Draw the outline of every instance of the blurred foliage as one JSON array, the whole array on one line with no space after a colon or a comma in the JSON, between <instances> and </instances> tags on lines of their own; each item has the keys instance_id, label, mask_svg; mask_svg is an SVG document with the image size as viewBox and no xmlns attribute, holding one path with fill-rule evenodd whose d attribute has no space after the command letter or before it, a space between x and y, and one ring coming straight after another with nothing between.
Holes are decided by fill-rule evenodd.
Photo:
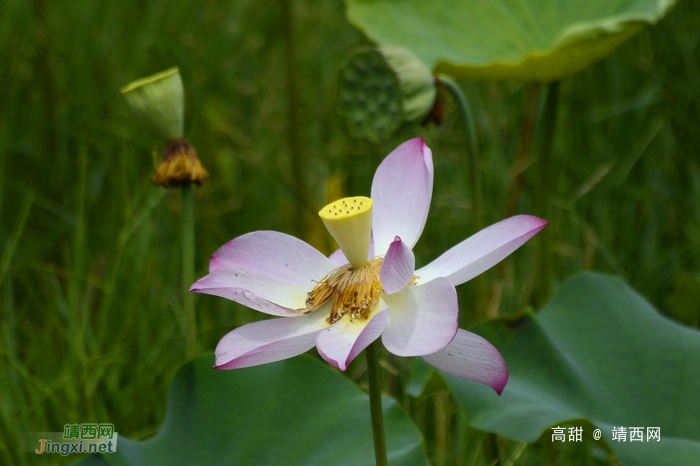
<instances>
[{"instance_id":1,"label":"blurred foliage","mask_svg":"<svg viewBox=\"0 0 700 466\"><path fill-rule=\"evenodd\" d=\"M155 433L165 418L167 385L185 359L179 279L179 206L176 194L153 187L149 181L161 143L132 116L119 91L128 81L179 65L187 94L185 132L213 177L196 193L197 273L205 274L210 253L235 236L254 230L272 229L292 233L298 229L297 199L304 199L308 220L302 238L328 254L334 247L315 213L325 203L342 195L368 195L374 170L384 155L405 139L422 134L434 153L436 179L430 218L415 252L420 267L473 232L462 128L449 101L442 127L406 128L380 147L350 140L333 108L335 77L354 49L369 44L345 19L341 1L295 0L295 8L299 128L305 161L304 180L294 178L288 147L283 24L287 19L279 2L134 0L61 2L5 0L0 17L0 184L0 361L4 376L0 380L0 462L11 464L65 462L76 458L29 457L18 452L17 431L59 431L65 423L113 422L121 435L139 439ZM700 6L685 0L654 28L643 31L604 61L563 82L554 152L560 166L551 226L557 280L591 268L619 274L664 312L680 275L696 274L700 266L700 162L698 158L700 109ZM529 85L461 83L475 111L480 138L485 225L504 218L509 186L519 168L514 163ZM437 463L485 465L480 457L473 462L458 449L466 437L482 435L463 426L448 394L410 401L404 385L408 361L390 357L384 359L388 390L424 429L431 458ZM533 245L528 245L486 275L488 315L514 315L528 308L535 278ZM209 352L229 329L264 316L222 298L197 296L201 347ZM517 212L530 213L538 169L535 161L527 170ZM460 286L462 326L473 323L475 286ZM482 441L491 455L509 457L515 447L489 435ZM543 464L556 464L558 455L551 445L538 446ZM363 361L357 361L346 375L362 383ZM309 186L309 196L299 196L299 181Z\"/></svg>"}]
</instances>

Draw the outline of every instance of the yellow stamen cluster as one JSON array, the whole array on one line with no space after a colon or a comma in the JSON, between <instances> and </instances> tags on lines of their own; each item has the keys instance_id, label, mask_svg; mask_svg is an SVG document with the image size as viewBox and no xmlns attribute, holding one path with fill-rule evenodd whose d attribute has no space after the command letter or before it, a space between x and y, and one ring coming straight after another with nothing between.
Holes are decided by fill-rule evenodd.
<instances>
[{"instance_id":1,"label":"yellow stamen cluster","mask_svg":"<svg viewBox=\"0 0 700 466\"><path fill-rule=\"evenodd\" d=\"M368 261L364 266L355 269L350 263L340 267L318 282L312 291L308 293L306 313L310 312L316 309L325 302L332 297L333 301L332 309L327 321L331 325L346 315L350 316L351 321L355 319L365 319L369 318L372 308L378 302L382 289L380 278L380 271L383 258L377 257Z\"/></svg>"}]
</instances>

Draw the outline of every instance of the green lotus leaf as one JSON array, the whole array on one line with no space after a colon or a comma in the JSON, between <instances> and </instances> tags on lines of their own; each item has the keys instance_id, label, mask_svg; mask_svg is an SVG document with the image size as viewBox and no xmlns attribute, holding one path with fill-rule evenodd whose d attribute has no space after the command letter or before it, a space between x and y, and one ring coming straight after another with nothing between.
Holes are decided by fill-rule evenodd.
<instances>
[{"instance_id":1,"label":"green lotus leaf","mask_svg":"<svg viewBox=\"0 0 700 466\"><path fill-rule=\"evenodd\" d=\"M116 453L87 456L79 465L207 465L222 464L245 465L373 465L375 461L368 395L350 381L324 364L305 356L262 366L230 371L213 371L214 356L208 354L186 364L178 371L171 385L167 414L162 430L153 438L139 443L119 436ZM427 460L419 431L392 399L383 398L384 417L389 463L397 465L425 465Z\"/></svg>"},{"instance_id":2,"label":"green lotus leaf","mask_svg":"<svg viewBox=\"0 0 700 466\"><path fill-rule=\"evenodd\" d=\"M656 23L676 1L674 0L437 0L428 2L420 0L346 0L348 19L371 39L382 46L399 46L411 50L434 71L471 79L531 82L552 82L576 73L606 56L622 43L647 25Z\"/></svg>"},{"instance_id":3,"label":"green lotus leaf","mask_svg":"<svg viewBox=\"0 0 700 466\"><path fill-rule=\"evenodd\" d=\"M585 419L601 430L602 438L598 441L607 443L624 465L683 465L700 464L700 332L672 321L658 313L652 306L620 279L596 274L585 274L569 281L539 314L525 317L519 322L493 321L473 329L492 342L501 352L509 367L510 379L501 397L485 386L444 374L445 381L473 427L525 442L533 442L542 436L551 440L552 428L568 421ZM643 427L643 441L631 441L630 427ZM613 440L612 429L626 427L626 441ZM660 440L647 440L647 427L660 427ZM583 430L583 437L594 438L591 427Z\"/></svg>"}]
</instances>

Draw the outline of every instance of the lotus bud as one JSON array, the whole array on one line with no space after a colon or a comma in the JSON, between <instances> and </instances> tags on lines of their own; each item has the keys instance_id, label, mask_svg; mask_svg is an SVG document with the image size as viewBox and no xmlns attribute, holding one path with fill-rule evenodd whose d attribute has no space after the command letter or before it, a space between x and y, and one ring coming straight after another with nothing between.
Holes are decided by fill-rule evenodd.
<instances>
[{"instance_id":1,"label":"lotus bud","mask_svg":"<svg viewBox=\"0 0 700 466\"><path fill-rule=\"evenodd\" d=\"M387 140L405 123L422 122L431 111L435 103L437 92L433 76L428 68L412 53L396 47L385 47L357 52L351 58L340 70L337 91L337 110L345 122L349 132L354 138L376 142Z\"/></svg>"}]
</instances>

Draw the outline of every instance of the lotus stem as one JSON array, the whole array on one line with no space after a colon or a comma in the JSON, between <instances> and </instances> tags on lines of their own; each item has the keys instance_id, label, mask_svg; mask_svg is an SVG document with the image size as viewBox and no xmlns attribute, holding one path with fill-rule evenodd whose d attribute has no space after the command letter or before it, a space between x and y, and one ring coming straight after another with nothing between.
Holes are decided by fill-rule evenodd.
<instances>
[{"instance_id":1,"label":"lotus stem","mask_svg":"<svg viewBox=\"0 0 700 466\"><path fill-rule=\"evenodd\" d=\"M182 186L181 198L182 204L182 281L184 297L183 305L185 325L186 355L189 360L194 359L198 354L197 331L197 327L194 302L194 295L189 292L189 288L195 280L194 259L195 256L194 245L195 236L194 231L194 214L193 187L190 183Z\"/></svg>"},{"instance_id":2,"label":"lotus stem","mask_svg":"<svg viewBox=\"0 0 700 466\"><path fill-rule=\"evenodd\" d=\"M367 366L369 382L370 408L374 440L376 466L388 466L383 420L381 396L381 384L378 353L379 354L378 339L368 346L366 350Z\"/></svg>"},{"instance_id":3,"label":"lotus stem","mask_svg":"<svg viewBox=\"0 0 700 466\"><path fill-rule=\"evenodd\" d=\"M467 140L467 160L469 167L469 176L471 188L472 203L474 220L474 231L480 231L482 227L481 181L479 166L479 153L477 139L477 132L472 110L466 97L458 83L452 78L445 76L439 76L438 79L451 94L455 101L462 117L463 128L464 134Z\"/></svg>"}]
</instances>

